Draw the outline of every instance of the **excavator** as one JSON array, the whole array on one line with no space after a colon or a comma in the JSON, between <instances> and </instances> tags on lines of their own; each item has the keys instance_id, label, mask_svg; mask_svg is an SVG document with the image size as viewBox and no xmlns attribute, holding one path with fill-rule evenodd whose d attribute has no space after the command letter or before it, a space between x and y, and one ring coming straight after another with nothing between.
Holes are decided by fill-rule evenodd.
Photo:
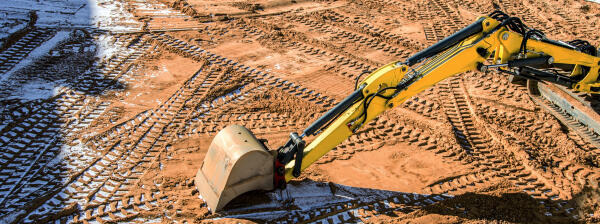
<instances>
[{"instance_id":1,"label":"excavator","mask_svg":"<svg viewBox=\"0 0 600 224\"><path fill-rule=\"evenodd\" d=\"M547 38L542 31L525 26L518 17L512 17L501 11L494 11L488 15L480 17L473 23L403 61L394 61L368 74L361 82L358 78L354 91L315 121L300 134L293 132L287 142L276 150L268 150L264 140L259 140L251 131L240 125L230 125L217 133L210 145L204 160L196 175L194 183L201 197L213 213L222 210L227 203L242 194L250 191L284 189L288 181L300 176L301 172L381 113L399 105L411 97L452 76L469 71L488 72L494 70L501 74L508 74L511 80L527 87L531 95L543 95L554 104L562 107L581 123L588 125L588 129L596 133L597 120L590 108L582 108L563 98L574 95L554 92L566 90L577 93L600 94L600 84L598 78L600 63L600 52L586 40L560 41ZM309 136L316 136L308 145L305 140Z\"/></svg>"}]
</instances>

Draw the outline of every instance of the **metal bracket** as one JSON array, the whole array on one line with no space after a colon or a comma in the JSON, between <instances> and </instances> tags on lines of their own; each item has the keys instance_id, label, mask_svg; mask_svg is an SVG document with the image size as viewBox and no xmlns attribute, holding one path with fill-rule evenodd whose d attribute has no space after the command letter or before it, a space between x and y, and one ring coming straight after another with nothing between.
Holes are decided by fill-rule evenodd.
<instances>
[{"instance_id":1,"label":"metal bracket","mask_svg":"<svg viewBox=\"0 0 600 224\"><path fill-rule=\"evenodd\" d=\"M305 141L297 133L293 132L290 135L290 139L285 145L278 149L277 158L278 162L285 165L293 159L295 159L294 168L292 173L294 177L300 177L302 159L304 155L303 154L305 146Z\"/></svg>"},{"instance_id":2,"label":"metal bracket","mask_svg":"<svg viewBox=\"0 0 600 224\"><path fill-rule=\"evenodd\" d=\"M294 144L294 150L292 150L296 152L294 167L292 173L294 177L299 177L301 172L301 167L303 155L305 144L305 143L302 139L297 133L294 132L290 134L291 140Z\"/></svg>"}]
</instances>

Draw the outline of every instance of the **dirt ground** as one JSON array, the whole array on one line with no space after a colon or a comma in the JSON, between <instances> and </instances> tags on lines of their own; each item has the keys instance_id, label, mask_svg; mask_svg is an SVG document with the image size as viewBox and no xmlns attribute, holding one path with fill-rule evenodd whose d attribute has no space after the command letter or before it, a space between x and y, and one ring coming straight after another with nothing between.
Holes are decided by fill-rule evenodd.
<instances>
[{"instance_id":1,"label":"dirt ground","mask_svg":"<svg viewBox=\"0 0 600 224\"><path fill-rule=\"evenodd\" d=\"M478 17L499 9L522 19L526 25L542 30L549 37L561 40L586 39L596 46L600 43L600 4L581 0L506 1L492 0L443 1L345 0L270 0L248 1L152 0L141 1L117 0L118 8L131 17L108 22L97 22L102 28L69 28L42 23L44 10L40 11L40 26L25 29L10 37L0 49L0 103L0 223L272 223L356 223L547 223L600 222L600 149L533 101L525 87L512 84L504 74L472 72L457 75L440 83L381 115L308 168L284 190L248 193L234 200L222 212L211 214L195 187L193 179L215 134L229 124L241 124L268 141L267 146L273 150L286 142L290 132L299 132L354 90L356 76L393 61L402 60L473 22ZM128 26L126 31L106 31L105 26ZM64 8L75 11L77 5Z\"/></svg>"}]
</instances>

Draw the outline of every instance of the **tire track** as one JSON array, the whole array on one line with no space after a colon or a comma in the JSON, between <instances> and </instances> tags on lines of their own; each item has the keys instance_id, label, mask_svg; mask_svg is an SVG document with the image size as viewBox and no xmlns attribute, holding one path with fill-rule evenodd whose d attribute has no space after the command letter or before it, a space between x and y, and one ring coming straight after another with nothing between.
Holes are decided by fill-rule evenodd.
<instances>
[{"instance_id":1,"label":"tire track","mask_svg":"<svg viewBox=\"0 0 600 224\"><path fill-rule=\"evenodd\" d=\"M81 144L77 139L77 132L86 127L107 108L108 104L86 97L83 92L75 91L63 87L54 98L45 100L45 104L49 106L29 114L31 116L20 120L29 121L16 125L8 125L25 136L39 139L34 141L28 140L32 144L12 155L14 161L35 161L25 170L16 174L14 178L7 178L10 183L3 183L3 185L12 187L6 190L2 199L3 210L14 211L31 211L57 193L55 188L61 185L60 181L77 176L76 171L83 165L89 162L95 152L92 151L88 154L79 154L84 157L77 160L68 159L64 162L68 164L65 171L58 167L53 167L56 156L61 149L63 142L70 144ZM121 71L115 71L116 66L110 66L110 63L122 63L134 57L140 57L140 53L133 53L128 56L111 59L103 71L94 71L90 73L105 73L104 78L113 78L112 84L127 76ZM82 89L88 85L93 85L96 79L93 74L82 78L76 89ZM102 92L109 84L86 89ZM129 46L128 41L135 40L135 37L117 41ZM130 44L131 49L143 50L140 45L132 46ZM33 154L31 150L40 151ZM9 163L13 166L20 163ZM20 129L19 125L26 125ZM60 205L52 202L55 206ZM31 124L35 124L32 129Z\"/></svg>"},{"instance_id":2,"label":"tire track","mask_svg":"<svg viewBox=\"0 0 600 224\"><path fill-rule=\"evenodd\" d=\"M324 20L320 23L327 22L334 25L334 26L346 29L365 35L370 38L380 41L397 48L407 48L408 51L417 51L426 47L424 44L412 39L405 38L401 35L392 33L382 28L363 21L363 20L350 18L347 14L349 12L339 12L336 10L327 10L323 11L320 11L310 18L320 17Z\"/></svg>"},{"instance_id":3,"label":"tire track","mask_svg":"<svg viewBox=\"0 0 600 224\"><path fill-rule=\"evenodd\" d=\"M137 185L140 177L144 175L144 170L151 166L153 162L165 151L166 145L159 142L167 133L165 132L168 125L174 118L181 107L183 101L191 97L194 90L207 81L200 76L205 72L202 68L193 75L164 103L151 110L139 114L118 128L114 129L98 142L90 142L100 148L106 145L111 146L107 150L103 150L104 154L98 158L75 179L63 185L67 195L74 194L71 198L80 198L83 202L82 211L77 210L69 211L76 216L79 222L83 221L100 220L110 221L127 220L137 215L139 211L152 209L144 202L142 194L134 201L139 205L144 204L145 206L130 208L128 201L136 196L129 193L129 189ZM114 207L112 214L89 214L87 213L98 209L104 205L103 209L110 206ZM41 213L47 209L45 204L37 210ZM68 200L62 204L70 204L75 203ZM59 196L56 200L63 201Z\"/></svg>"},{"instance_id":4,"label":"tire track","mask_svg":"<svg viewBox=\"0 0 600 224\"><path fill-rule=\"evenodd\" d=\"M371 49L384 52L383 54L387 54L391 56L395 56L399 59L394 60L407 59L410 53L401 49L388 44L385 42L378 40L374 38L368 37L343 30L330 25L323 25L324 23L312 20L315 16L289 15L285 15L284 18L292 22L298 22L324 33L328 33L338 39L344 39ZM370 34L373 35L378 35L383 32L377 29L376 34ZM371 70L374 68L367 68L367 70Z\"/></svg>"},{"instance_id":5,"label":"tire track","mask_svg":"<svg viewBox=\"0 0 600 224\"><path fill-rule=\"evenodd\" d=\"M406 193L398 196L394 196L365 203L359 200L355 200L338 204L330 205L323 208L312 209L309 211L292 211L291 214L275 220L275 223L360 223L365 222L374 217L384 214L393 214L393 212L401 212L407 214L426 206L451 198L451 196L445 195L423 195Z\"/></svg>"},{"instance_id":6,"label":"tire track","mask_svg":"<svg viewBox=\"0 0 600 224\"><path fill-rule=\"evenodd\" d=\"M452 78L444 82L440 83L442 85L441 94L451 99L447 101L454 105L446 106L448 118L453 127L457 141L465 151L468 156L474 159L473 163L475 167L484 167L476 172L492 172L492 175L483 176L485 179L499 177L508 179L525 192L535 198L556 200L559 199L569 199L571 196L540 173L536 168L529 165L530 160L529 157L524 155L522 149L512 149L510 141L506 135L498 132L499 129L493 128L472 114L476 114L476 110L472 109L471 100L460 78ZM463 176L456 179L445 182L432 187L432 192L437 193L453 192L460 188L466 188L476 182L481 182L480 178L474 178L470 182L468 176ZM568 212L569 208L564 208L554 203L554 207L552 203L547 211L553 214L558 214L562 212ZM503 149L489 143L498 142L504 144ZM506 148L512 156L506 156L503 152ZM478 130L478 125L483 125L486 129ZM508 161L518 162L516 164L512 164ZM460 178L463 179L461 184Z\"/></svg>"},{"instance_id":7,"label":"tire track","mask_svg":"<svg viewBox=\"0 0 600 224\"><path fill-rule=\"evenodd\" d=\"M13 68L17 64L27 56L27 55L41 44L56 34L56 30L49 28L38 28L29 32L5 50L0 53L0 74L5 74Z\"/></svg>"}]
</instances>

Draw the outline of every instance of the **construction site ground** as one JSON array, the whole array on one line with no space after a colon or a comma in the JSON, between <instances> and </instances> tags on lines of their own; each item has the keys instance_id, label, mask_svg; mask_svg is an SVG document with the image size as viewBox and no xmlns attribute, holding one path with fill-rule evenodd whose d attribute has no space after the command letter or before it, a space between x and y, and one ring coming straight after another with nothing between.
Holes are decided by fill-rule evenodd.
<instances>
[{"instance_id":1,"label":"construction site ground","mask_svg":"<svg viewBox=\"0 0 600 224\"><path fill-rule=\"evenodd\" d=\"M581 0L419 0L415 1L369 0L311 1L307 0L213 1L187 0L68 0L17 0L0 2L0 172L0 223L307 223L345 223L354 222L399 223L563 223L600 222L600 149L533 101L525 87L513 84L505 74L470 72L443 81L375 119L303 172L302 176L291 181L285 190L247 193L231 202L222 212L211 214L192 182L214 135L228 124L241 124L263 139L268 139L267 147L274 150L287 141L290 132L299 132L354 90L356 77L393 61L401 61L496 9L521 18L526 25L542 30L548 37L561 40L586 39L596 46L600 43L600 4Z\"/></svg>"}]
</instances>

